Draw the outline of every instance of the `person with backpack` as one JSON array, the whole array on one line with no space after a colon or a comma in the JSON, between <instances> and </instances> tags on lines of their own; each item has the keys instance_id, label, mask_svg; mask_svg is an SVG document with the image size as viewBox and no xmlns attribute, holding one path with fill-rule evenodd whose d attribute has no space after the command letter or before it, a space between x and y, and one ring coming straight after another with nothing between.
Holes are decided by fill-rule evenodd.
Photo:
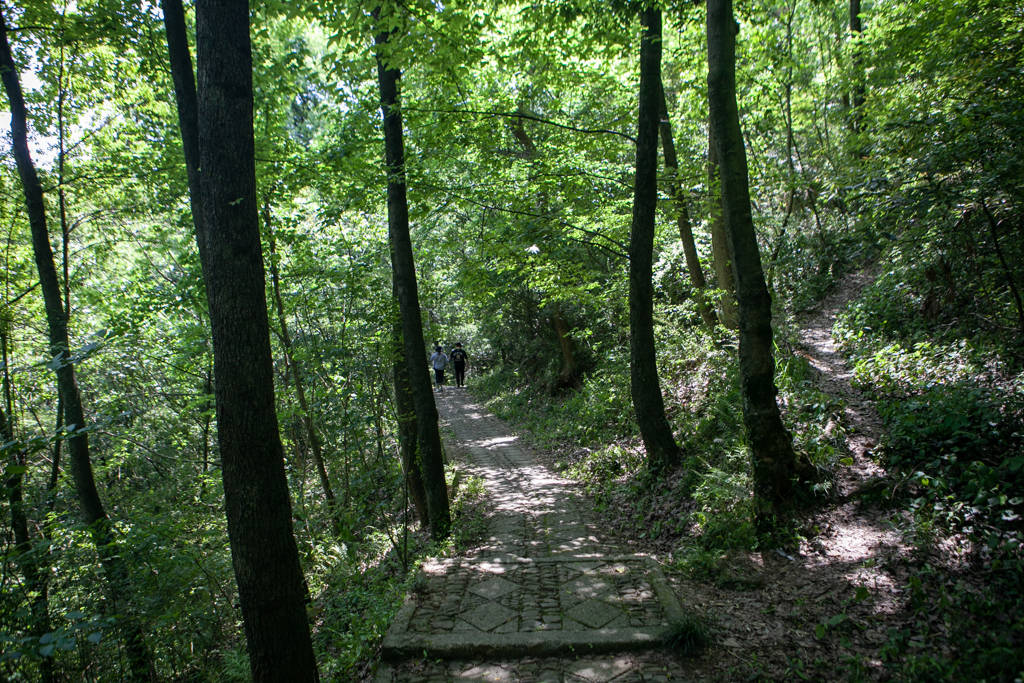
<instances>
[{"instance_id":1,"label":"person with backpack","mask_svg":"<svg viewBox=\"0 0 1024 683\"><path fill-rule=\"evenodd\" d=\"M444 379L444 371L449 360L448 356L444 353L440 345L436 345L434 352L430 357L429 361L434 371L436 388L439 392L443 391Z\"/></svg>"},{"instance_id":2,"label":"person with backpack","mask_svg":"<svg viewBox=\"0 0 1024 683\"><path fill-rule=\"evenodd\" d=\"M456 384L457 387L465 387L465 372L468 355L462 347L462 342L457 342L450 353L450 358L453 364Z\"/></svg>"}]
</instances>

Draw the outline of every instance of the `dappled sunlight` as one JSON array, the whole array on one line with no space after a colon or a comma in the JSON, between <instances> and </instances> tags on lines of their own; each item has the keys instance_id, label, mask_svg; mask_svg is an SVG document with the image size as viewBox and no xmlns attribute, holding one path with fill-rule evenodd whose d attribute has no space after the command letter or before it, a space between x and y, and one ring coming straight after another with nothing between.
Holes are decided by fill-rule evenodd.
<instances>
[{"instance_id":1,"label":"dappled sunlight","mask_svg":"<svg viewBox=\"0 0 1024 683\"><path fill-rule=\"evenodd\" d=\"M895 550L905 550L900 534L893 529L883 527L866 519L848 519L841 525L835 526L827 537L815 539L814 548L815 554L810 557L809 564L829 564L835 562L859 562L871 559L877 555L880 549Z\"/></svg>"},{"instance_id":2,"label":"dappled sunlight","mask_svg":"<svg viewBox=\"0 0 1024 683\"><path fill-rule=\"evenodd\" d=\"M511 436L503 436L501 437L496 437L467 442L471 445L487 448L492 448L497 446L501 446L517 442L517 437Z\"/></svg>"},{"instance_id":3,"label":"dappled sunlight","mask_svg":"<svg viewBox=\"0 0 1024 683\"><path fill-rule=\"evenodd\" d=\"M551 555L586 558L599 557L603 550L593 528L581 521L580 508L584 504L571 482L558 476L539 462L517 436L510 434L504 423L485 413L462 393L444 392L438 406L442 417L453 430L466 457L465 468L483 482L492 510L485 538L479 547L472 551L475 556L484 557L521 558Z\"/></svg>"}]
</instances>

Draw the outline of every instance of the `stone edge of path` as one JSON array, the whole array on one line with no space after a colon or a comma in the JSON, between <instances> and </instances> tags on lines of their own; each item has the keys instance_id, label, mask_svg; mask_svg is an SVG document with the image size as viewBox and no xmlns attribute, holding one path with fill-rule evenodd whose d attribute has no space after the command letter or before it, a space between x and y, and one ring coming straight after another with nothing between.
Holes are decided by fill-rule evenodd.
<instances>
[{"instance_id":1,"label":"stone edge of path","mask_svg":"<svg viewBox=\"0 0 1024 683\"><path fill-rule=\"evenodd\" d=\"M642 561L646 567L646 576L670 623L655 627L600 629L577 631L542 631L525 633L475 634L468 632L438 635L408 634L406 630L416 608L416 594L409 594L382 643L381 658L385 661L397 661L414 657L429 657L449 659L513 656L547 656L646 649L661 646L671 622L681 619L684 613L677 598L667 582L657 562L648 555L616 555L600 558L603 562ZM545 557L510 559L482 559L486 563L507 564L594 562L594 557L575 558ZM467 561L458 559L435 560L435 566L451 567Z\"/></svg>"}]
</instances>

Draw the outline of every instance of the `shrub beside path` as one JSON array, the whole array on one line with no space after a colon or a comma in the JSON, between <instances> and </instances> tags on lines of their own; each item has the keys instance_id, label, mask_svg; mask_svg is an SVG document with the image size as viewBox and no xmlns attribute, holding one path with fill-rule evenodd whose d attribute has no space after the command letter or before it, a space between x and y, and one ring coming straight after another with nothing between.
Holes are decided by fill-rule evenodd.
<instances>
[{"instance_id":1,"label":"shrub beside path","mask_svg":"<svg viewBox=\"0 0 1024 683\"><path fill-rule=\"evenodd\" d=\"M570 482L554 473L500 421L478 405L461 389L450 389L435 395L442 420L452 433L447 450L459 453L461 471L482 481L488 505L487 528L480 543L455 557L425 561L415 585L384 640L377 681L496 681L619 682L679 680L686 677L681 661L671 656L661 644L668 625L683 614L680 606L653 557L626 553L600 532L586 502Z\"/></svg>"}]
</instances>

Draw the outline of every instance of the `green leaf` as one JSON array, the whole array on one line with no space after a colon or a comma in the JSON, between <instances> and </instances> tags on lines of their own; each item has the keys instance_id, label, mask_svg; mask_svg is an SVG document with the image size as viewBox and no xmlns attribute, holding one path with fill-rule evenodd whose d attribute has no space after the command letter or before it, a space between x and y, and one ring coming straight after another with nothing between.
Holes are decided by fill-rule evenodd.
<instances>
[{"instance_id":1,"label":"green leaf","mask_svg":"<svg viewBox=\"0 0 1024 683\"><path fill-rule=\"evenodd\" d=\"M5 479L13 476L26 474L27 470L27 466L21 465L10 465L4 469L4 477Z\"/></svg>"}]
</instances>

